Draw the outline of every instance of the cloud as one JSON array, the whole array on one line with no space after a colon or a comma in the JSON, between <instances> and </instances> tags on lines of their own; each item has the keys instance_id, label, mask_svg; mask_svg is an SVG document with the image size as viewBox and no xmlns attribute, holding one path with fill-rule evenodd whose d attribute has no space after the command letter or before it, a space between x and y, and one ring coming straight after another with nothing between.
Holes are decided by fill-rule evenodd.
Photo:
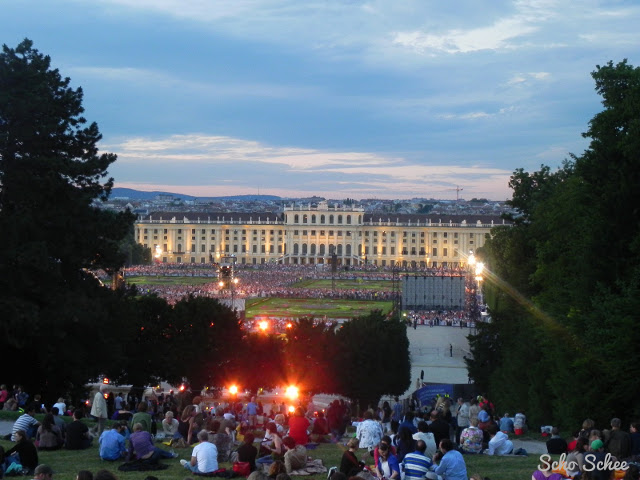
<instances>
[{"instance_id":1,"label":"cloud","mask_svg":"<svg viewBox=\"0 0 640 480\"><path fill-rule=\"evenodd\" d=\"M333 198L353 197L404 198L419 196L439 196L443 198L455 198L455 190L459 184L472 196L503 197L507 194L508 171L490 166L438 165L419 164L407 160L398 155L385 155L350 151L340 152L264 145L258 142L227 137L192 134L153 139L138 137L110 143L106 149L118 154L117 169L127 173L128 182L117 182L117 186L125 186L147 190L161 190L202 196L231 194L252 193L258 188L263 192L283 196L298 196L321 195ZM498 189L490 194L483 189L489 185ZM172 183L167 183L165 178L172 178Z\"/></svg>"},{"instance_id":2,"label":"cloud","mask_svg":"<svg viewBox=\"0 0 640 480\"><path fill-rule=\"evenodd\" d=\"M275 147L262 144L258 142L222 136L215 136L195 134L173 135L167 138L153 139L138 137L106 145L104 149L112 151L128 163L175 164L175 162L188 163L204 163L212 165L233 162L237 165L243 163L272 164L280 165L295 170L305 170L321 168L333 165L358 165L373 166L383 164L392 164L395 160L375 154L356 152L336 152L288 147Z\"/></svg>"}]
</instances>

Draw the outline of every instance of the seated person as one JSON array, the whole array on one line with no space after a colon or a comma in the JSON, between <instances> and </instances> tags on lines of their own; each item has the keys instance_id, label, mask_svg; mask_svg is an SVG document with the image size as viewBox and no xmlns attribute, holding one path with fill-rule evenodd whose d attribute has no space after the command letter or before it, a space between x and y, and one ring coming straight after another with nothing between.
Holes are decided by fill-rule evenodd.
<instances>
[{"instance_id":1,"label":"seated person","mask_svg":"<svg viewBox=\"0 0 640 480\"><path fill-rule=\"evenodd\" d=\"M286 473L290 474L293 470L297 470L305 467L307 462L307 451L304 445L297 445L295 440L293 437L287 436L282 441L285 449L284 462Z\"/></svg>"},{"instance_id":2,"label":"seated person","mask_svg":"<svg viewBox=\"0 0 640 480\"><path fill-rule=\"evenodd\" d=\"M558 427L553 426L551 432L551 437L546 443L548 453L551 454L558 455L563 453L567 453L568 449L568 445L565 439L560 436Z\"/></svg>"},{"instance_id":3,"label":"seated person","mask_svg":"<svg viewBox=\"0 0 640 480\"><path fill-rule=\"evenodd\" d=\"M21 430L30 439L35 437L38 428L40 424L34 417L36 410L36 404L31 404L25 409L25 413L17 418L12 428L11 441L16 442L16 432Z\"/></svg>"},{"instance_id":4,"label":"seated person","mask_svg":"<svg viewBox=\"0 0 640 480\"><path fill-rule=\"evenodd\" d=\"M181 438L181 434L178 434L178 430L179 422L174 417L174 412L170 410L165 413L165 416L161 423L162 423L164 438L172 439Z\"/></svg>"},{"instance_id":5,"label":"seated person","mask_svg":"<svg viewBox=\"0 0 640 480\"><path fill-rule=\"evenodd\" d=\"M510 455L513 451L513 443L509 440L508 435L501 431L499 431L497 425L494 423L488 426L486 430L488 432L490 439L488 443L488 448L486 452L489 455Z\"/></svg>"},{"instance_id":6,"label":"seated person","mask_svg":"<svg viewBox=\"0 0 640 480\"><path fill-rule=\"evenodd\" d=\"M508 434L509 433L513 433L514 431L514 424L513 420L510 416L509 418L509 413L505 413L503 417L500 419L499 423L499 427L500 431L501 431Z\"/></svg>"},{"instance_id":7,"label":"seated person","mask_svg":"<svg viewBox=\"0 0 640 480\"><path fill-rule=\"evenodd\" d=\"M256 460L258 452L257 448L253 444L255 439L254 434L249 432L244 436L244 440L237 450L237 462L248 462L250 466L252 472L256 469L255 459Z\"/></svg>"},{"instance_id":8,"label":"seated person","mask_svg":"<svg viewBox=\"0 0 640 480\"><path fill-rule=\"evenodd\" d=\"M19 456L19 462L22 466L25 469L32 473L38 464L38 455L36 447L27 436L26 432L23 430L18 430L13 434L16 440L16 444L5 453L5 457L8 457L15 453Z\"/></svg>"},{"instance_id":9,"label":"seated person","mask_svg":"<svg viewBox=\"0 0 640 480\"><path fill-rule=\"evenodd\" d=\"M206 430L201 430L197 436L199 443L193 449L190 461L184 459L180 460L182 466L194 473L205 474L215 472L218 468L218 454L216 446L208 440L209 436Z\"/></svg>"},{"instance_id":10,"label":"seated person","mask_svg":"<svg viewBox=\"0 0 640 480\"><path fill-rule=\"evenodd\" d=\"M127 428L126 422L120 422L112 429L103 431L99 439L99 453L102 460L114 461L123 458L126 454L125 436L124 435Z\"/></svg>"},{"instance_id":11,"label":"seated person","mask_svg":"<svg viewBox=\"0 0 640 480\"><path fill-rule=\"evenodd\" d=\"M143 425L139 423L136 423L133 428L133 432L130 437L130 444L131 456L135 455L135 458L139 460L148 460L152 462L155 462L161 458L174 458L178 455L154 446L152 437L150 433L143 430Z\"/></svg>"},{"instance_id":12,"label":"seated person","mask_svg":"<svg viewBox=\"0 0 640 480\"><path fill-rule=\"evenodd\" d=\"M483 448L483 432L478 427L478 419L473 417L470 421L470 426L466 428L461 432L460 439L460 451L463 453L467 453L476 454L481 452Z\"/></svg>"},{"instance_id":13,"label":"seated person","mask_svg":"<svg viewBox=\"0 0 640 480\"><path fill-rule=\"evenodd\" d=\"M132 429L135 424L140 424L145 432L152 433L152 425L153 421L151 415L147 413L148 405L146 401L141 401L138 405L136 412L131 419L131 423Z\"/></svg>"},{"instance_id":14,"label":"seated person","mask_svg":"<svg viewBox=\"0 0 640 480\"><path fill-rule=\"evenodd\" d=\"M362 471L365 465L364 462L359 461L356 454L359 444L359 439L351 437L346 445L348 450L344 452L341 461L339 471L348 477L355 476Z\"/></svg>"},{"instance_id":15,"label":"seated person","mask_svg":"<svg viewBox=\"0 0 640 480\"><path fill-rule=\"evenodd\" d=\"M65 448L71 450L80 450L88 448L92 442L92 438L87 427L81 420L84 416L81 409L75 409L73 413L73 421L67 425L65 443Z\"/></svg>"},{"instance_id":16,"label":"seated person","mask_svg":"<svg viewBox=\"0 0 640 480\"><path fill-rule=\"evenodd\" d=\"M323 412L319 410L318 415L313 424L311 432L310 437L313 442L321 442L325 441L325 435L329 434L328 424Z\"/></svg>"},{"instance_id":17,"label":"seated person","mask_svg":"<svg viewBox=\"0 0 640 480\"><path fill-rule=\"evenodd\" d=\"M44 416L43 422L38 429L36 436L36 440L39 450L56 450L62 447L63 443L63 438L59 427L55 423L53 414L49 413Z\"/></svg>"}]
</instances>

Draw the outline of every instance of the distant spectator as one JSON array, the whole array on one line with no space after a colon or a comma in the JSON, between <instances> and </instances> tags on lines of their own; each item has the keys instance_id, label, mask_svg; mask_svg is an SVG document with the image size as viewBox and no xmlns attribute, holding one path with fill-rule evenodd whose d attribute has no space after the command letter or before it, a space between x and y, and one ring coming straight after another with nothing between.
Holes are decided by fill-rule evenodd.
<instances>
[{"instance_id":1,"label":"distant spectator","mask_svg":"<svg viewBox=\"0 0 640 480\"><path fill-rule=\"evenodd\" d=\"M621 429L621 420L618 418L613 418L610 423L611 425L611 430L607 441L604 448L612 455L618 459L625 459L629 457L631 453L631 438L630 434L622 430Z\"/></svg>"},{"instance_id":2,"label":"distant spectator","mask_svg":"<svg viewBox=\"0 0 640 480\"><path fill-rule=\"evenodd\" d=\"M546 442L547 450L549 454L558 455L563 453L567 453L568 447L566 440L559 435L559 429L554 426L551 431L551 438Z\"/></svg>"},{"instance_id":3,"label":"distant spectator","mask_svg":"<svg viewBox=\"0 0 640 480\"><path fill-rule=\"evenodd\" d=\"M36 435L36 443L39 450L56 450L62 447L63 443L63 437L59 427L55 423L53 414L49 413L45 415L42 424L38 429Z\"/></svg>"},{"instance_id":4,"label":"distant spectator","mask_svg":"<svg viewBox=\"0 0 640 480\"><path fill-rule=\"evenodd\" d=\"M503 417L500 419L499 426L500 431L501 431L508 434L509 433L513 433L514 431L514 423L513 418L509 417L509 413L505 413Z\"/></svg>"}]
</instances>

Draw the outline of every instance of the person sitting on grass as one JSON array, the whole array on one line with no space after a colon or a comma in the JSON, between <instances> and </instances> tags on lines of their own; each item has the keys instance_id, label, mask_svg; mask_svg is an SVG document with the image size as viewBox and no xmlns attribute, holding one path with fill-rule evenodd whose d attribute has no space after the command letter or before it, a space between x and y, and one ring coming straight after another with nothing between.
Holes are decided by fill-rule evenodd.
<instances>
[{"instance_id":1,"label":"person sitting on grass","mask_svg":"<svg viewBox=\"0 0 640 480\"><path fill-rule=\"evenodd\" d=\"M80 450L88 448L92 444L92 439L87 426L80 420L84 417L82 409L75 409L73 413L73 421L67 425L65 443L65 448L69 450Z\"/></svg>"},{"instance_id":2,"label":"person sitting on grass","mask_svg":"<svg viewBox=\"0 0 640 480\"><path fill-rule=\"evenodd\" d=\"M143 425L139 423L136 423L133 428L133 432L130 438L130 444L131 456L135 456L136 459L141 460L146 460L152 463L156 462L161 458L176 458L178 455L154 446L152 437L150 433L143 430Z\"/></svg>"},{"instance_id":3,"label":"person sitting on grass","mask_svg":"<svg viewBox=\"0 0 640 480\"><path fill-rule=\"evenodd\" d=\"M306 466L307 460L307 450L305 446L297 444L293 437L288 436L283 439L283 443L285 450L284 461L286 473L290 474L294 470L302 469Z\"/></svg>"},{"instance_id":4,"label":"person sitting on grass","mask_svg":"<svg viewBox=\"0 0 640 480\"><path fill-rule=\"evenodd\" d=\"M207 431L202 430L198 433L197 437L200 443L193 448L192 455L190 461L184 459L180 460L181 465L188 470L194 473L201 474L206 474L214 472L218 469L218 452L216 447L213 443L209 442L209 436Z\"/></svg>"},{"instance_id":5,"label":"person sitting on grass","mask_svg":"<svg viewBox=\"0 0 640 480\"><path fill-rule=\"evenodd\" d=\"M250 468L252 472L256 469L256 463L255 463L258 452L257 448L253 444L255 438L253 433L248 432L244 437L244 440L237 450L237 462L247 462L250 464Z\"/></svg>"},{"instance_id":6,"label":"person sitting on grass","mask_svg":"<svg viewBox=\"0 0 640 480\"><path fill-rule=\"evenodd\" d=\"M131 424L132 428L135 424L140 424L144 431L152 433L152 423L153 421L151 415L147 413L148 405L146 401L141 401L137 407L137 411L131 419Z\"/></svg>"},{"instance_id":7,"label":"person sitting on grass","mask_svg":"<svg viewBox=\"0 0 640 480\"><path fill-rule=\"evenodd\" d=\"M263 441L260 453L264 455L256 460L256 464L262 464L260 465L271 464L273 461L282 459L283 452L282 439L278 433L275 423L269 422L266 427L265 436L269 435L271 438L270 444L265 445Z\"/></svg>"},{"instance_id":8,"label":"person sitting on grass","mask_svg":"<svg viewBox=\"0 0 640 480\"><path fill-rule=\"evenodd\" d=\"M45 415L45 416L36 434L36 440L39 450L58 450L63 444L63 439L62 434L59 428L55 423L53 414L49 413Z\"/></svg>"},{"instance_id":9,"label":"person sitting on grass","mask_svg":"<svg viewBox=\"0 0 640 480\"><path fill-rule=\"evenodd\" d=\"M119 422L113 429L104 431L99 438L99 443L100 445L99 452L101 460L114 461L123 458L126 454L125 436L124 436L127 426L126 422Z\"/></svg>"},{"instance_id":10,"label":"person sitting on grass","mask_svg":"<svg viewBox=\"0 0 640 480\"><path fill-rule=\"evenodd\" d=\"M440 460L436 461L436 457L434 454L434 463L439 463L434 472L448 480L466 480L468 479L465 461L461 453L454 449L453 445L450 439L446 438L440 441L439 448L443 455Z\"/></svg>"},{"instance_id":11,"label":"person sitting on grass","mask_svg":"<svg viewBox=\"0 0 640 480\"><path fill-rule=\"evenodd\" d=\"M17 430L14 435L16 439L16 444L5 453L5 457L9 457L14 454L18 454L18 460L21 466L31 474L38 465L38 453L36 447L27 436L26 432L23 430Z\"/></svg>"},{"instance_id":12,"label":"person sitting on grass","mask_svg":"<svg viewBox=\"0 0 640 480\"><path fill-rule=\"evenodd\" d=\"M498 430L498 426L494 423L489 425L486 429L490 437L488 444L488 448L486 452L489 455L510 455L513 451L513 444L511 440L509 440L508 435L503 432Z\"/></svg>"},{"instance_id":13,"label":"person sitting on grass","mask_svg":"<svg viewBox=\"0 0 640 480\"><path fill-rule=\"evenodd\" d=\"M36 409L36 404L31 404L25 409L25 413L20 416L15 422L12 428L11 441L16 441L16 432L22 430L29 439L36 437L37 428L41 425L34 417Z\"/></svg>"},{"instance_id":14,"label":"person sitting on grass","mask_svg":"<svg viewBox=\"0 0 640 480\"><path fill-rule=\"evenodd\" d=\"M400 480L401 476L399 463L395 455L391 454L389 445L380 442L379 449L379 457L376 466L376 476L380 479L394 480L395 479Z\"/></svg>"}]
</instances>

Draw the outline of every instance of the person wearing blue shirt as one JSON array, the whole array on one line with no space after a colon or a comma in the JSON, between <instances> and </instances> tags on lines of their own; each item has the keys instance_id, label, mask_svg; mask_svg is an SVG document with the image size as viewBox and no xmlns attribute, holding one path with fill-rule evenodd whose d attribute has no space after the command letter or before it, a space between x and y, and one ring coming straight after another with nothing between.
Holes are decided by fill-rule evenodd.
<instances>
[{"instance_id":1,"label":"person wearing blue shirt","mask_svg":"<svg viewBox=\"0 0 640 480\"><path fill-rule=\"evenodd\" d=\"M435 473L443 477L447 480L467 480L468 478L465 462L461 453L454 449L450 439L445 438L441 440L439 446L440 450L443 454L443 456L435 470Z\"/></svg>"},{"instance_id":2,"label":"person wearing blue shirt","mask_svg":"<svg viewBox=\"0 0 640 480\"><path fill-rule=\"evenodd\" d=\"M106 460L113 461L122 459L126 451L125 439L124 435L127 427L126 423L123 422L116 425L113 429L104 431L99 438L99 452L101 459Z\"/></svg>"},{"instance_id":3,"label":"person wearing blue shirt","mask_svg":"<svg viewBox=\"0 0 640 480\"><path fill-rule=\"evenodd\" d=\"M378 479L383 480L400 480L401 476L399 463L396 456L391 453L389 445L381 442L378 448L379 456L376 468L376 474Z\"/></svg>"}]
</instances>

